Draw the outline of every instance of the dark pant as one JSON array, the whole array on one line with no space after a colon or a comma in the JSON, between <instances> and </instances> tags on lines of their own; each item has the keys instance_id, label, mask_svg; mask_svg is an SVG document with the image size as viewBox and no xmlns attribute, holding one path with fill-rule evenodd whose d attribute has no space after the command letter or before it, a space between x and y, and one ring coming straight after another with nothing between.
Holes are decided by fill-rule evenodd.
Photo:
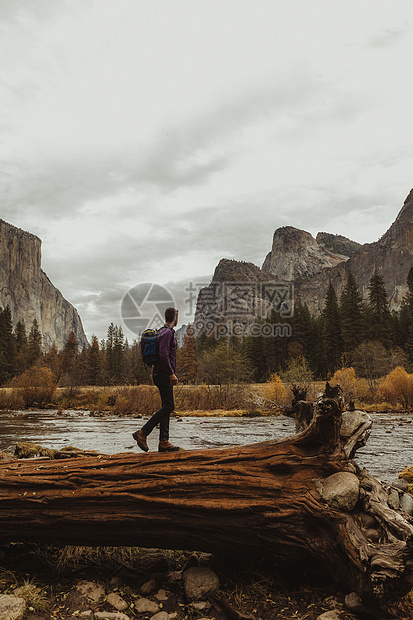
<instances>
[{"instance_id":1,"label":"dark pant","mask_svg":"<svg viewBox=\"0 0 413 620\"><path fill-rule=\"evenodd\" d=\"M154 382L157 386L160 393L162 405L160 409L152 415L152 416L141 429L146 436L148 436L159 422L160 428L159 441L165 441L169 439L169 429L170 415L174 410L174 402L173 387L170 383L168 375L167 381L163 378L157 379L154 375Z\"/></svg>"}]
</instances>

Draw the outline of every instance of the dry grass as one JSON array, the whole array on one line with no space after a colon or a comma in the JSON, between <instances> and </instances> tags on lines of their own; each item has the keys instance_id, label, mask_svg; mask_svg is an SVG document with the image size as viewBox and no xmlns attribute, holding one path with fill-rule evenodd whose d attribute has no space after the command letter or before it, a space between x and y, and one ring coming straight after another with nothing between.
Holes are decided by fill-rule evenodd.
<instances>
[{"instance_id":1,"label":"dry grass","mask_svg":"<svg viewBox=\"0 0 413 620\"><path fill-rule=\"evenodd\" d=\"M160 407L160 397L156 386L143 384L136 386L84 386L72 389L59 387L50 392L50 384L45 391L39 386L29 390L25 387L0 387L0 410L20 410L28 407L85 410L95 414L110 412L120 416L137 415L149 415ZM290 385L277 381L273 383L230 385L221 386L213 385L178 385L175 389L175 402L177 415L266 415L280 412L279 406L289 405L292 397ZM404 379L406 373L398 371L399 375L391 374L383 379L375 393L371 392L366 380L357 378L355 382L351 376L346 389L349 397L353 396L357 408L373 411L401 411L406 404L410 405L410 392L403 391L404 383L395 379ZM325 381L317 381L310 385L307 398L312 401L325 389ZM335 376L330 380L335 383L339 377Z\"/></svg>"}]
</instances>

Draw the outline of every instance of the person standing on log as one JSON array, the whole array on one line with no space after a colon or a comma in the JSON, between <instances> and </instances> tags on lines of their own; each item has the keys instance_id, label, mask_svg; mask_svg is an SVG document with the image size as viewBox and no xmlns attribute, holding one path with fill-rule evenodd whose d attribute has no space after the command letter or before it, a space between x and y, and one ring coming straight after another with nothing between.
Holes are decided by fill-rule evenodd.
<instances>
[{"instance_id":1,"label":"person standing on log","mask_svg":"<svg viewBox=\"0 0 413 620\"><path fill-rule=\"evenodd\" d=\"M165 323L158 333L158 359L155 364L153 370L153 378L154 384L158 387L161 398L161 408L156 412L152 416L143 427L132 434L138 445L146 453L149 449L146 439L158 423L160 426L159 441L158 452L168 452L181 450L178 446L175 446L169 442L169 428L170 416L174 409L174 400L173 387L178 384L178 379L175 373L176 363L176 354L177 346L174 327L177 325L178 317L178 311L174 308L167 308L165 312Z\"/></svg>"}]
</instances>

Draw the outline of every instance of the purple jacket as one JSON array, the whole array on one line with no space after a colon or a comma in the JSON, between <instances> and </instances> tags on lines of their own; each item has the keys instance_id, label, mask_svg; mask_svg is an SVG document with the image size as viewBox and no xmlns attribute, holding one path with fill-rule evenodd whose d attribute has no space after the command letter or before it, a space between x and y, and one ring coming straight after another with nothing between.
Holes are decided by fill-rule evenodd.
<instances>
[{"instance_id":1,"label":"purple jacket","mask_svg":"<svg viewBox=\"0 0 413 620\"><path fill-rule=\"evenodd\" d=\"M176 363L176 357L177 345L175 337L175 330L167 325L165 324L158 332L158 360L154 366L153 370L153 374L159 374L159 373L171 375L175 373Z\"/></svg>"}]
</instances>

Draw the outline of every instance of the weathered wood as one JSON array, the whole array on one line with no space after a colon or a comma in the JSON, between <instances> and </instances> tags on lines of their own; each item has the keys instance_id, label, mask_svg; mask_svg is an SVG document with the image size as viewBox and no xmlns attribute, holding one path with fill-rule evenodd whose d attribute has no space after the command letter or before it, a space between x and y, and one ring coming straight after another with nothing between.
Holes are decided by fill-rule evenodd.
<instances>
[{"instance_id":1,"label":"weathered wood","mask_svg":"<svg viewBox=\"0 0 413 620\"><path fill-rule=\"evenodd\" d=\"M52 544L97 545L121 545L198 550L270 560L277 568L311 567L327 569L332 577L361 593L383 595L391 591L401 593L408 590L413 568L413 526L404 515L389 508L383 487L346 457L355 446L351 437L343 448L340 443L341 406L338 399L324 395L314 403L314 420L304 432L283 440L272 440L257 444L220 449L185 451L171 453L121 454L63 460L35 460L0 463L0 542L35 541ZM361 482L360 498L353 510L332 508L319 494L320 482L337 472L353 472ZM380 540L372 543L360 518L366 512L376 519ZM361 441L361 430L357 429L357 441Z\"/></svg>"}]
</instances>

